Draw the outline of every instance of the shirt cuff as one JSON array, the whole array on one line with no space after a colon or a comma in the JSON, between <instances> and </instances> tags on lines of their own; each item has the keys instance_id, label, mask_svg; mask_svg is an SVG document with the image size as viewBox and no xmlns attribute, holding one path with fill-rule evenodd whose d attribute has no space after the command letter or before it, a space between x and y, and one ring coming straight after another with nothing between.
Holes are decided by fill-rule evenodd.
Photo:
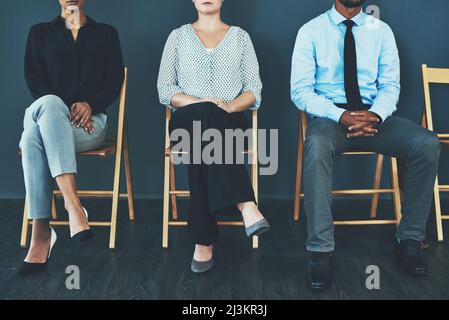
<instances>
[{"instance_id":1,"label":"shirt cuff","mask_svg":"<svg viewBox=\"0 0 449 320\"><path fill-rule=\"evenodd\" d=\"M173 90L167 95L163 98L160 99L160 103L165 106L169 106L171 107L172 98L177 94L184 93L180 90L178 89L174 89L176 90Z\"/></svg>"},{"instance_id":2,"label":"shirt cuff","mask_svg":"<svg viewBox=\"0 0 449 320\"><path fill-rule=\"evenodd\" d=\"M373 107L368 110L373 113L374 113L379 116L383 124L383 122L392 114L390 114L387 112L386 112L385 108L383 108L379 106L374 105Z\"/></svg>"},{"instance_id":3,"label":"shirt cuff","mask_svg":"<svg viewBox=\"0 0 449 320\"><path fill-rule=\"evenodd\" d=\"M327 114L327 118L328 118L338 123L339 123L342 115L346 110L342 108L340 108L334 105L328 112Z\"/></svg>"}]
</instances>

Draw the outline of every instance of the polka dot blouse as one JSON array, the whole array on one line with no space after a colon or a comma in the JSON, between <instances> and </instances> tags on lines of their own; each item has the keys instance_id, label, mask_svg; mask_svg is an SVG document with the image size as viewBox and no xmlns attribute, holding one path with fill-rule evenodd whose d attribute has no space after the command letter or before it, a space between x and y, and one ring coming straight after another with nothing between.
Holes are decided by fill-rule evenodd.
<instances>
[{"instance_id":1,"label":"polka dot blouse","mask_svg":"<svg viewBox=\"0 0 449 320\"><path fill-rule=\"evenodd\" d=\"M257 111L261 104L261 98L262 84L259 73L259 65L253 44L248 33L238 27L231 27L217 47L211 50L204 46L191 24L187 24L173 31L170 35L165 46L161 63L158 80L158 90L161 104L169 106L172 98L176 93L181 93L199 98L216 98L228 103L244 92L251 92L256 98L256 104L250 108Z\"/></svg>"}]
</instances>

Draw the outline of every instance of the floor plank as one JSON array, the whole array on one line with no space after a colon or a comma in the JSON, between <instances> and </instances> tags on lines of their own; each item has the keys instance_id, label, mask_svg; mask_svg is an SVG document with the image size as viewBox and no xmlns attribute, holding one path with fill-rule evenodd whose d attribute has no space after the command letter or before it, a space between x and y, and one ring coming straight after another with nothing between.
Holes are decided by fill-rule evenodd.
<instances>
[{"instance_id":1,"label":"floor plank","mask_svg":"<svg viewBox=\"0 0 449 320\"><path fill-rule=\"evenodd\" d=\"M425 279L415 279L401 273L394 264L392 246L394 234L394 226L345 227L341 226L336 228L337 251L335 257L335 280L331 289L324 293L311 292L305 288L306 253L304 249L305 233L304 218L298 224L292 221L292 201L274 200L261 202L261 207L272 225L272 230L261 238L261 248L257 251L251 250L251 242L245 237L243 229L225 227L220 230L220 240L215 249L216 268L210 273L198 276L190 273L189 266L193 249L186 228L173 229L170 235L170 250L161 249L161 201L136 201L136 222L130 223L126 216L127 204L121 201L117 243L117 249L113 251L108 250L108 233L106 229L95 229L95 238L88 244L81 246L71 246L67 228L61 227L56 228L59 238L52 256L48 273L24 279L16 275L16 269L27 251L19 248L19 239L22 202L15 200L0 202L0 299L216 299L257 299L290 300L303 299L310 300L333 299L343 300L356 299L449 299L449 264L448 241L442 244L435 242L433 220L429 221L429 235L431 247L425 252L430 271ZM369 211L369 203L365 201L340 201L335 204L336 218L354 217ZM381 271L381 289L371 291L365 288L366 268L370 265L378 265ZM77 265L81 272L81 289L76 291L67 290L65 268L70 265ZM110 207L109 203L102 200L89 200L86 204L92 219L105 219ZM380 212L391 213L391 203L382 201ZM182 212L186 207L186 203L180 202ZM444 224L447 232L449 225Z\"/></svg>"}]
</instances>

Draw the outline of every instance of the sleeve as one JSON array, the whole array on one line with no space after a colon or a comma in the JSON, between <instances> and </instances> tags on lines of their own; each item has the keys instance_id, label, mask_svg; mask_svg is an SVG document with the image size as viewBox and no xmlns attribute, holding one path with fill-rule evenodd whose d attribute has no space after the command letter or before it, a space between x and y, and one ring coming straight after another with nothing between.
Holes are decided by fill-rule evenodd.
<instances>
[{"instance_id":1,"label":"sleeve","mask_svg":"<svg viewBox=\"0 0 449 320\"><path fill-rule=\"evenodd\" d=\"M243 82L243 92L248 92L252 93L256 97L256 101L253 107L251 107L251 110L257 110L260 108L262 100L262 87L263 87L259 71L259 65L257 57L252 40L248 34L244 31L244 46L241 69Z\"/></svg>"},{"instance_id":2,"label":"sleeve","mask_svg":"<svg viewBox=\"0 0 449 320\"><path fill-rule=\"evenodd\" d=\"M291 99L298 109L314 116L328 118L338 123L345 110L336 106L332 101L324 96L317 94L315 90L316 80L316 65L314 45L312 38L307 28L302 27L298 33L292 59L291 86Z\"/></svg>"},{"instance_id":3,"label":"sleeve","mask_svg":"<svg viewBox=\"0 0 449 320\"><path fill-rule=\"evenodd\" d=\"M33 98L36 99L49 94L53 94L48 81L46 73L45 62L44 58L42 57L39 45L36 26L30 29L26 46L24 69L25 80Z\"/></svg>"},{"instance_id":4,"label":"sleeve","mask_svg":"<svg viewBox=\"0 0 449 320\"><path fill-rule=\"evenodd\" d=\"M124 65L120 42L118 33L116 29L112 28L109 37L107 64L106 65L105 80L102 88L87 100L92 109L93 114L98 114L103 112L116 100L120 93L124 78Z\"/></svg>"},{"instance_id":5,"label":"sleeve","mask_svg":"<svg viewBox=\"0 0 449 320\"><path fill-rule=\"evenodd\" d=\"M394 35L391 29L389 28L383 40L381 52L379 59L379 65L377 87L378 92L370 111L377 114L384 121L396 111L401 89L400 82L400 60Z\"/></svg>"},{"instance_id":6,"label":"sleeve","mask_svg":"<svg viewBox=\"0 0 449 320\"><path fill-rule=\"evenodd\" d=\"M172 97L179 93L184 93L178 85L178 81L177 66L178 62L177 53L177 32L175 29L169 36L165 45L161 61L158 78L157 85L159 96L160 103L166 106L170 106Z\"/></svg>"}]
</instances>

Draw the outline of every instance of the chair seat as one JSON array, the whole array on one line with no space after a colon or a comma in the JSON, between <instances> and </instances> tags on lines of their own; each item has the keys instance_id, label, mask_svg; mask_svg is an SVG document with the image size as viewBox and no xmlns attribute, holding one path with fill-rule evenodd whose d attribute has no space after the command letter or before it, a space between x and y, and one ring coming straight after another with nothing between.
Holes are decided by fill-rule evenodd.
<instances>
[{"instance_id":1,"label":"chair seat","mask_svg":"<svg viewBox=\"0 0 449 320\"><path fill-rule=\"evenodd\" d=\"M170 147L165 150L165 155L166 157L170 157L172 153L172 150L171 147ZM252 154L252 150L245 150L244 149L243 154L250 155ZM173 152L175 154L186 154L189 152L184 152L180 151L182 152Z\"/></svg>"},{"instance_id":2,"label":"chair seat","mask_svg":"<svg viewBox=\"0 0 449 320\"><path fill-rule=\"evenodd\" d=\"M111 142L109 143L108 143L103 147L99 149L81 153L78 155L85 156L89 156L106 157L111 155L115 155L116 149L115 143ZM18 156L21 157L22 153L20 149L18 151Z\"/></svg>"},{"instance_id":3,"label":"chair seat","mask_svg":"<svg viewBox=\"0 0 449 320\"><path fill-rule=\"evenodd\" d=\"M81 156L91 156L106 157L112 155L114 155L116 151L116 148L115 143L108 143L107 145L102 148L95 150L80 153Z\"/></svg>"},{"instance_id":4,"label":"chair seat","mask_svg":"<svg viewBox=\"0 0 449 320\"><path fill-rule=\"evenodd\" d=\"M351 151L343 153L345 155L374 155L377 153L373 152L358 150L351 150ZM165 150L165 156L168 157L170 156L172 152L170 147ZM247 154L251 154L252 151L250 150L245 150L244 153ZM447 142L449 145L449 140Z\"/></svg>"},{"instance_id":5,"label":"chair seat","mask_svg":"<svg viewBox=\"0 0 449 320\"><path fill-rule=\"evenodd\" d=\"M360 149L355 149L342 153L345 155L376 155L377 153Z\"/></svg>"}]
</instances>

